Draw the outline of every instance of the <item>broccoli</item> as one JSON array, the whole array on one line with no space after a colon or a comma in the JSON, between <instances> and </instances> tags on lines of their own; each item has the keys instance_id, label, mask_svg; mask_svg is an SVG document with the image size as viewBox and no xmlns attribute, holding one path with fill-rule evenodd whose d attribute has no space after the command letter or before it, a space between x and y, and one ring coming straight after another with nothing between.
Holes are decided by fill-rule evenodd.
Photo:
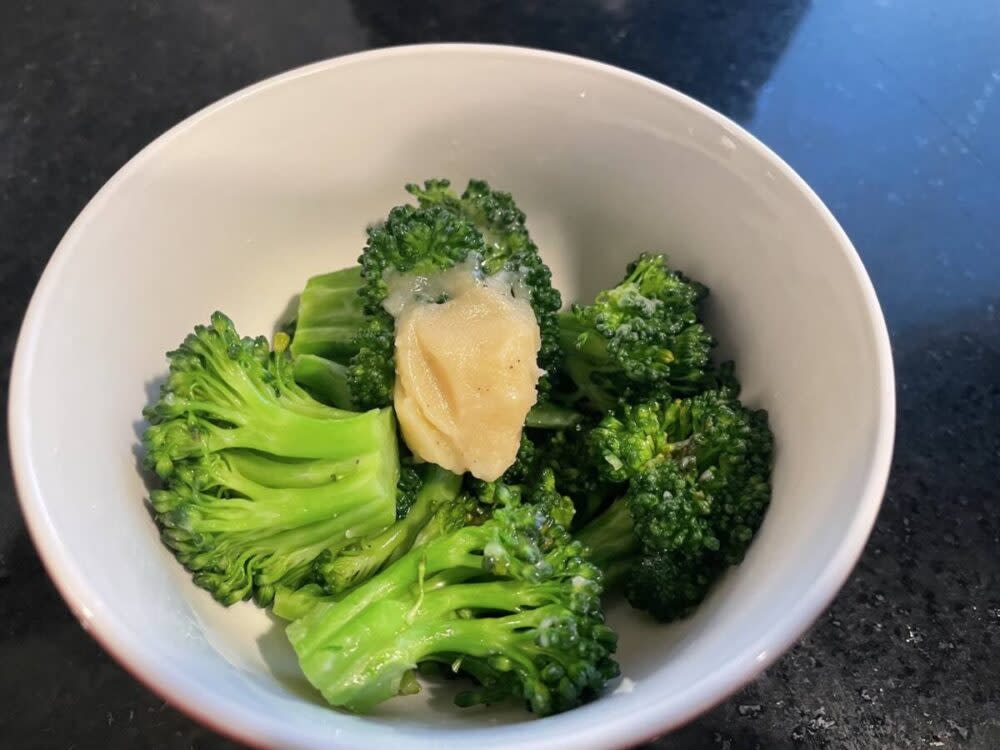
<instances>
[{"instance_id":1,"label":"broccoli","mask_svg":"<svg viewBox=\"0 0 1000 750\"><path fill-rule=\"evenodd\" d=\"M300 296L290 350L293 356L314 355L337 362L344 362L358 352L357 332L364 325L365 317L361 299L358 294L361 283L361 269L356 266L310 278Z\"/></svg>"},{"instance_id":2,"label":"broccoli","mask_svg":"<svg viewBox=\"0 0 1000 750\"><path fill-rule=\"evenodd\" d=\"M301 383L323 400L343 408L377 408L391 404L394 376L395 323L383 305L388 293L387 272L427 275L448 269L472 256L480 259L481 272L487 277L506 270L517 274L533 308L543 338L538 360L541 369L554 372L561 360L556 313L562 304L559 292L552 287L550 271L541 259L524 225L524 216L507 193L492 191L484 181L472 181L461 197L454 193L446 180L429 180L423 187L408 184L407 189L418 198L419 206L403 205L393 208L384 222L368 229L368 241L359 260L360 266L311 278L300 298L291 350L295 356L306 360L295 368ZM548 394L548 381L545 377L538 384L540 399ZM308 358L311 354L330 361L326 362Z\"/></svg>"},{"instance_id":3,"label":"broccoli","mask_svg":"<svg viewBox=\"0 0 1000 750\"><path fill-rule=\"evenodd\" d=\"M558 405L550 401L544 401L535 405L529 412L525 422L525 427L532 429L545 430L562 430L576 426L584 419L584 415L573 409Z\"/></svg>"},{"instance_id":4,"label":"broccoli","mask_svg":"<svg viewBox=\"0 0 1000 750\"><path fill-rule=\"evenodd\" d=\"M590 435L592 454L608 481L628 481L624 495L577 535L591 551L592 558L605 572L609 581L621 582L631 604L666 622L687 615L704 597L712 584L727 567L741 561L770 501L770 473L773 440L765 412L745 409L738 400L738 391L729 387L666 403L653 402L623 407L619 415L608 415Z\"/></svg>"},{"instance_id":5,"label":"broccoli","mask_svg":"<svg viewBox=\"0 0 1000 750\"><path fill-rule=\"evenodd\" d=\"M366 580L415 546L451 530L448 518L452 518L456 527L464 524L472 509L464 498L459 497L462 478L435 465L427 465L423 482L415 470L413 475L419 487L412 505L404 516L393 525L342 550L330 550L321 555L314 564L316 577L327 592L336 594L345 591Z\"/></svg>"},{"instance_id":6,"label":"broccoli","mask_svg":"<svg viewBox=\"0 0 1000 750\"><path fill-rule=\"evenodd\" d=\"M288 625L286 632L307 678L332 705L363 713L391 697L419 691L415 669L430 662L445 665L476 680L479 687L456 698L464 706L516 698L540 716L566 710L595 697L616 673L614 633L604 624L600 601L602 583L601 572L584 557L584 548L564 528L572 513L571 503L556 492L551 474L544 475L539 486L525 493L524 503L513 496L481 525L466 525L415 548L374 577L335 602L309 596L304 616Z\"/></svg>"},{"instance_id":7,"label":"broccoli","mask_svg":"<svg viewBox=\"0 0 1000 750\"><path fill-rule=\"evenodd\" d=\"M308 583L296 589L281 586L276 589L271 608L272 613L283 620L292 621L302 618L317 604L331 603L338 600L337 596L328 594L318 583Z\"/></svg>"},{"instance_id":8,"label":"broccoli","mask_svg":"<svg viewBox=\"0 0 1000 750\"><path fill-rule=\"evenodd\" d=\"M314 397L324 403L342 409L351 410L354 406L348 382L348 373L346 365L314 354L300 354L294 357L293 366L294 379Z\"/></svg>"},{"instance_id":9,"label":"broccoli","mask_svg":"<svg viewBox=\"0 0 1000 750\"><path fill-rule=\"evenodd\" d=\"M707 288L668 268L664 256L644 254L628 266L624 280L613 288L600 292L591 305L576 305L557 316L561 344L565 355L565 377L557 400L567 405L587 407L602 414L620 404L659 397L692 395L716 384L709 354L716 343L699 320L699 306L708 293Z\"/></svg>"},{"instance_id":10,"label":"broccoli","mask_svg":"<svg viewBox=\"0 0 1000 750\"><path fill-rule=\"evenodd\" d=\"M194 576L195 581L226 605L251 597L263 606L271 602L276 586L298 587L310 573L313 560L325 549L337 549L392 523L396 514L396 487L399 471L395 422L391 408L353 414L317 402L295 383L287 351L271 351L265 338L240 338L228 317L216 312L207 326L197 326L176 351L168 353L170 369L157 402L143 411L150 424L144 435L145 464L162 478L165 487L151 492L150 501L164 541Z\"/></svg>"},{"instance_id":11,"label":"broccoli","mask_svg":"<svg viewBox=\"0 0 1000 750\"><path fill-rule=\"evenodd\" d=\"M597 462L589 459L589 437L594 425L594 420L589 418L562 430L528 430L529 437L534 441L535 457L534 472L548 468L553 472L558 487L571 498L575 506L574 527L584 526L623 492L624 485L622 480L609 477L606 472L600 471Z\"/></svg>"}]
</instances>

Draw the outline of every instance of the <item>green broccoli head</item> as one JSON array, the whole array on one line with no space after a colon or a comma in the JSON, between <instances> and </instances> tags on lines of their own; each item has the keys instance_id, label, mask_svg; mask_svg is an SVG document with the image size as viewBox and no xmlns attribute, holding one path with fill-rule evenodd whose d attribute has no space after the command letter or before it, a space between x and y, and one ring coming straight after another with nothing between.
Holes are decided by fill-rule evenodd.
<instances>
[{"instance_id":1,"label":"green broccoli head","mask_svg":"<svg viewBox=\"0 0 1000 750\"><path fill-rule=\"evenodd\" d=\"M572 513L572 504L557 492L550 474L523 492L534 502L524 502L512 497L481 524L463 526L417 547L333 604L317 604L286 630L305 674L331 704L364 713L390 697L420 689L413 678L417 667L438 662L477 681L478 688L459 697L458 704L465 705L514 698L541 715L567 710L597 695L616 673L614 633L604 624L601 607L602 575L561 523Z\"/></svg>"},{"instance_id":2,"label":"green broccoli head","mask_svg":"<svg viewBox=\"0 0 1000 750\"><path fill-rule=\"evenodd\" d=\"M369 228L367 245L359 259L363 281L361 295L366 312L371 316L383 311L383 304L389 292L386 276L388 271L404 274L429 275L448 269L465 260L472 253L483 255L484 245L482 236L468 219L441 206L414 207L408 204L392 208L385 222Z\"/></svg>"},{"instance_id":3,"label":"green broccoli head","mask_svg":"<svg viewBox=\"0 0 1000 750\"><path fill-rule=\"evenodd\" d=\"M590 418L561 430L529 430L530 438L535 444L534 471L548 469L553 473L557 486L572 499L575 506L574 524L582 526L588 522L622 493L624 488L623 479L613 477L611 473L602 469L602 462L591 457L593 450L591 433L596 427Z\"/></svg>"},{"instance_id":4,"label":"green broccoli head","mask_svg":"<svg viewBox=\"0 0 1000 750\"><path fill-rule=\"evenodd\" d=\"M283 350L270 352L264 339L240 338L229 319L217 312L208 326L198 326L175 351L169 353L170 371L157 401L143 412L151 424L144 434L145 464L164 480L164 487L151 493L151 503L165 543L194 574L196 581L226 605L252 596L261 604L269 603L277 586L297 587L307 576L313 559L323 551L390 524L395 516L398 463L395 424L391 409L357 413L341 411L315 401L293 381L290 356Z\"/></svg>"},{"instance_id":5,"label":"green broccoli head","mask_svg":"<svg viewBox=\"0 0 1000 750\"><path fill-rule=\"evenodd\" d=\"M615 413L611 413L598 423L588 436L588 450L591 462L597 472L610 481L621 483L640 474L644 467L656 457L662 454L669 438L664 429L665 424L671 424L670 417L659 402L646 402L637 404L625 404ZM673 401L668 405L667 410L679 411L681 401Z\"/></svg>"},{"instance_id":6,"label":"green broccoli head","mask_svg":"<svg viewBox=\"0 0 1000 750\"><path fill-rule=\"evenodd\" d=\"M571 404L581 403L598 412L604 412L623 402L632 402L664 394L689 395L709 387L715 382L709 355L716 342L700 322L699 306L708 293L707 288L668 268L664 256L643 254L629 266L624 280L613 288L600 292L591 305L576 305L558 316L561 343L566 357L565 372L570 382L562 384L560 399Z\"/></svg>"},{"instance_id":7,"label":"green broccoli head","mask_svg":"<svg viewBox=\"0 0 1000 750\"><path fill-rule=\"evenodd\" d=\"M581 538L593 549L594 559L620 572L631 604L667 621L684 615L703 598L712 583L727 566L740 563L763 517L770 499L770 476L773 439L765 412L749 410L740 404L735 389L723 388L667 403L652 402L625 408L605 418L591 434L591 448L605 475L629 482L623 497L581 532ZM623 545L621 534L631 524L631 544Z\"/></svg>"},{"instance_id":8,"label":"green broccoli head","mask_svg":"<svg viewBox=\"0 0 1000 750\"><path fill-rule=\"evenodd\" d=\"M690 614L705 598L721 572L718 568L705 565L700 557L689 558L677 553L659 553L638 555L627 569L627 579L624 584L626 595L632 605L645 610L662 622L668 622L682 618Z\"/></svg>"},{"instance_id":9,"label":"green broccoli head","mask_svg":"<svg viewBox=\"0 0 1000 750\"><path fill-rule=\"evenodd\" d=\"M332 360L334 367L321 368L315 360L300 368L301 378L314 391L332 394L333 403L364 409L390 405L394 381L394 319L382 306L388 295L387 273L426 275L444 271L472 257L479 258L481 272L487 277L505 271L514 274L520 281L517 289L528 297L541 332L540 369L555 373L562 359L556 315L562 299L552 285L551 275L526 229L524 216L509 194L491 190L485 182L473 180L461 197L453 191L447 180L430 180L421 187L412 184L406 187L417 199L419 206L403 205L391 210L385 221L368 229L368 241L356 267L311 278L300 298L291 352L297 356L316 355ZM541 400L549 393L549 379L544 376L537 386Z\"/></svg>"}]
</instances>

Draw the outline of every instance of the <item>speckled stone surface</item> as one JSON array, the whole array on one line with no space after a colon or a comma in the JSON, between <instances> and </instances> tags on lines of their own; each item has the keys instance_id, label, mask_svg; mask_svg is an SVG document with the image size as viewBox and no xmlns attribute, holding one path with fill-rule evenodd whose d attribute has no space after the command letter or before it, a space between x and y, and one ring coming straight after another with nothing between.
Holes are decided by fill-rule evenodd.
<instances>
[{"instance_id":1,"label":"speckled stone surface","mask_svg":"<svg viewBox=\"0 0 1000 750\"><path fill-rule=\"evenodd\" d=\"M181 0L117 3L9 0L0 4L0 370L4 397L16 332L34 284L64 230L100 185L147 142L181 118L239 87L302 63L374 46L415 41L472 40L518 43L587 55L642 72L692 94L740 121L798 169L836 213L862 254L888 316L898 373L899 421L897 450L885 504L863 559L837 600L806 637L762 677L714 710L650 748L999 748L1000 739L1000 320L1000 4L979 0L850 0L808 3L804 0L469 0L269 2L265 0ZM0 468L0 745L12 748L164 748L216 750L236 747L175 712L114 664L72 619L42 570L19 517L4 447Z\"/></svg>"}]
</instances>

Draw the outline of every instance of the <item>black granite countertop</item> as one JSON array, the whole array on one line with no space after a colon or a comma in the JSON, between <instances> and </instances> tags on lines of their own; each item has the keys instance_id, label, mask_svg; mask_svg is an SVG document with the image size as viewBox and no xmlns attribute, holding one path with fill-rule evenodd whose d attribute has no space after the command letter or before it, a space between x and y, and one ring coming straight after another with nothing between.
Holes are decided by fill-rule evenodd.
<instances>
[{"instance_id":1,"label":"black granite countertop","mask_svg":"<svg viewBox=\"0 0 1000 750\"><path fill-rule=\"evenodd\" d=\"M999 748L1000 727L1000 320L1000 5L990 0L507 0L336 1L190 0L79 3L66 0L8 0L0 4L0 370L4 397L16 332L33 287L64 230L102 183L147 142L180 119L235 89L288 68L350 51L405 42L455 40L517 43L585 55L636 70L690 93L746 125L797 169L836 213L863 257L887 315L897 365L899 410L897 450L884 506L864 556L837 601L795 648L752 685L652 748ZM23 527L11 485L5 435L0 468L0 745L12 748L233 748L234 744L194 724L136 683L81 630L46 578Z\"/></svg>"}]
</instances>

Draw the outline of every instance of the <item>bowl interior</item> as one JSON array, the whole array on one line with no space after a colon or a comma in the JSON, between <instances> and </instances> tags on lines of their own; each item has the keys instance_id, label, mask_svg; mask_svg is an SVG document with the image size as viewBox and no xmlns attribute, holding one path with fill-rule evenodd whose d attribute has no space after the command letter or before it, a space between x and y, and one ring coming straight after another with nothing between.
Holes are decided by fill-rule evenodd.
<instances>
[{"instance_id":1,"label":"bowl interior","mask_svg":"<svg viewBox=\"0 0 1000 750\"><path fill-rule=\"evenodd\" d=\"M441 732L471 732L480 745L514 743L527 747L568 742L584 748L641 739L676 724L752 675L800 633L840 585L867 536L884 484L892 422L891 376L883 325L863 270L840 231L796 177L737 127L659 86L602 66L553 55L484 47L432 47L364 55L314 66L257 87L180 126L137 157L103 190L66 236L32 304L17 356L11 416L14 459L26 517L50 571L82 622L141 678L206 721L251 741L287 747L441 742ZM147 492L136 461L141 409L153 396L165 370L164 353L216 308L229 313L244 334L267 333L309 275L353 263L364 243L364 226L406 198L402 184L432 176L483 177L517 197L565 299L585 298L619 278L626 262L643 250L666 250L678 267L711 286L710 320L725 356L735 357L748 403L769 409L777 442L773 506L744 564L733 570L692 618L672 627L656 626L615 603L608 616L619 632L623 678L607 698L563 716L533 722L520 713L455 709L444 687L393 702L372 718L349 717L323 707L300 677L279 627L250 604L223 609L197 588L162 545L142 500Z\"/></svg>"}]
</instances>

